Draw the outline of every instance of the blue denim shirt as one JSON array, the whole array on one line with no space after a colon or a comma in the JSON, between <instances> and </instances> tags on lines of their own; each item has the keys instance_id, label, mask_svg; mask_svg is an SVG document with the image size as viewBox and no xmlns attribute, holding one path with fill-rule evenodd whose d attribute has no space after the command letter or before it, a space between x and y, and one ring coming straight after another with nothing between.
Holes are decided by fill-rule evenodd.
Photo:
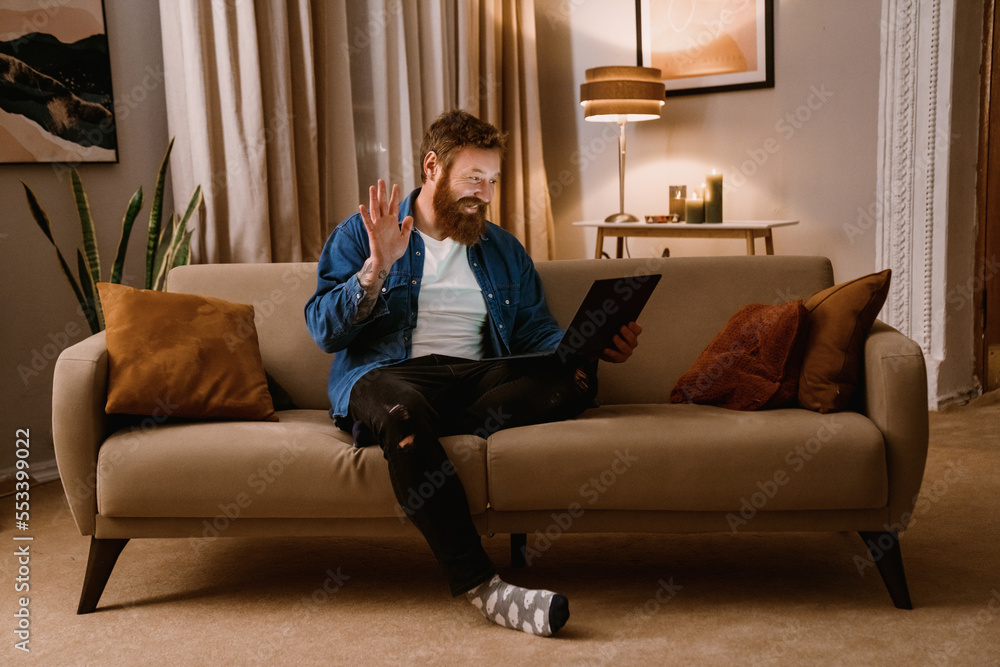
<instances>
[{"instance_id":1,"label":"blue denim shirt","mask_svg":"<svg viewBox=\"0 0 1000 667\"><path fill-rule=\"evenodd\" d=\"M305 306L305 318L310 335L324 351L335 354L328 386L332 416L339 417L347 414L351 390L358 379L371 369L400 362L410 357L412 333L416 325L418 297L423 274L424 244L416 230L412 232L406 253L394 263L384 283L372 314L362 323L354 323L358 306L365 294L356 275L370 255L367 233L359 213L340 224L328 238L319 261L317 289ZM554 350L564 333L549 311L534 264L517 238L493 223L489 224L479 243L467 248L468 261L482 291L488 309L486 356L496 356ZM419 187L400 204L399 220L411 214Z\"/></svg>"}]
</instances>

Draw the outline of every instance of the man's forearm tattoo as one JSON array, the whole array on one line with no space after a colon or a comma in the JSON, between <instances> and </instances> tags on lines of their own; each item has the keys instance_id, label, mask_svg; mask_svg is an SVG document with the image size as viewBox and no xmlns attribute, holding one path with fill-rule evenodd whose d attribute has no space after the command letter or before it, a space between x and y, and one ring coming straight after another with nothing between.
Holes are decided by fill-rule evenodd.
<instances>
[{"instance_id":1,"label":"man's forearm tattoo","mask_svg":"<svg viewBox=\"0 0 1000 667\"><path fill-rule=\"evenodd\" d=\"M365 295L358 304L357 312L353 322L360 323L369 317L373 310L378 297L379 292L378 288L384 281L388 274L386 270L381 270L376 277L372 277L372 267L367 261L358 274L358 282L365 291Z\"/></svg>"}]
</instances>

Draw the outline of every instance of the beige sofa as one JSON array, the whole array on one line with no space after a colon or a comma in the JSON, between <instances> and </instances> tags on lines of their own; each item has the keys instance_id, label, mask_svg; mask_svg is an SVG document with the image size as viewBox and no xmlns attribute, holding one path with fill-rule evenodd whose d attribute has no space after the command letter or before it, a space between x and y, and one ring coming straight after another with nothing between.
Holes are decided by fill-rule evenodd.
<instances>
[{"instance_id":1,"label":"beige sofa","mask_svg":"<svg viewBox=\"0 0 1000 667\"><path fill-rule=\"evenodd\" d=\"M896 538L909 519L922 478L928 442L925 366L915 342L877 321L864 347L865 372L855 411L822 414L798 408L747 412L668 402L672 386L734 312L747 303L775 303L808 296L835 283L831 265L824 257L747 257L555 261L538 264L553 314L567 323L593 279L656 272L664 275L639 321L644 328L639 349L627 364L600 364L598 399L602 405L571 421L498 431L487 440L472 434L443 439L464 486L475 521L483 534L511 534L512 561L520 565L543 553L558 559L558 536L565 532L648 532L661 533L805 531L857 531L862 535L897 607L911 607ZM103 332L63 351L54 370L53 433L59 470L77 528L93 538L79 612L93 612L117 559L128 539L174 537L212 539L249 536L397 536L413 531L394 498L379 448L356 449L328 416L327 378L331 357L318 350L304 327L303 305L314 289L316 264L188 266L171 272L169 289L254 304L263 365L296 405L278 412L279 422L176 422L156 414L126 422L105 414L109 361Z\"/></svg>"}]
</instances>

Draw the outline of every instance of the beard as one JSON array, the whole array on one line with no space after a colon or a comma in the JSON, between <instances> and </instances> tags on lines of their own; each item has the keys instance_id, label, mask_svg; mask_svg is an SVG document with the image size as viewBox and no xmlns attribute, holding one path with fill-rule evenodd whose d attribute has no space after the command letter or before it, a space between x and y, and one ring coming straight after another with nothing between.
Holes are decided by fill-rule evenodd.
<instances>
[{"instance_id":1,"label":"beard","mask_svg":"<svg viewBox=\"0 0 1000 667\"><path fill-rule=\"evenodd\" d=\"M446 173L442 177L435 190L432 202L437 224L447 237L452 239L458 243L469 246L476 244L487 229L486 220L486 210L487 202L475 197L464 197L456 199L450 184L450 174ZM476 210L472 213L467 213L464 209L470 206L475 206Z\"/></svg>"}]
</instances>

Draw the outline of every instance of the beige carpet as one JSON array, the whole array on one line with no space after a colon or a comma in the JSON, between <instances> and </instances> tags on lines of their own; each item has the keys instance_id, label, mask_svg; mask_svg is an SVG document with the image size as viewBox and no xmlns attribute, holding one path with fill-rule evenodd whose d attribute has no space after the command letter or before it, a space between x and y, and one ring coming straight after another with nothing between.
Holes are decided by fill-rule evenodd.
<instances>
[{"instance_id":1,"label":"beige carpet","mask_svg":"<svg viewBox=\"0 0 1000 667\"><path fill-rule=\"evenodd\" d=\"M1000 665L1000 393L995 392L959 408L933 413L930 455L915 522L901 544L915 610L895 610L873 567L860 576L854 559L866 553L856 534L657 536L565 535L528 570L505 572L514 583L552 588L568 594L572 613L568 626L554 639L536 638L488 624L465 600L451 600L427 548L418 540L306 539L295 540L219 540L199 551L195 540L134 540L124 551L95 614L75 616L89 542L76 531L57 482L32 491L32 555L30 575L31 655L14 649L15 564L13 535L5 515L0 583L3 644L0 663L51 665L119 664L234 665L275 664L515 664L618 665L623 664ZM507 563L507 538L501 535L485 541L497 563ZM10 517L13 498L4 498L4 513Z\"/></svg>"}]
</instances>

